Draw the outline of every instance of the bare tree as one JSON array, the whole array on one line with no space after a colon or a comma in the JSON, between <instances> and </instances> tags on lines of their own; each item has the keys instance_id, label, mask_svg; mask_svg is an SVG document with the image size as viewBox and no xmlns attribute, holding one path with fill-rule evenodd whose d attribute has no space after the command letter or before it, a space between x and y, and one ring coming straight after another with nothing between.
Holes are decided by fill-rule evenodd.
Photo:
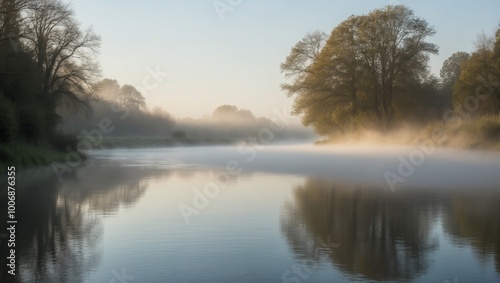
<instances>
[{"instance_id":1,"label":"bare tree","mask_svg":"<svg viewBox=\"0 0 500 283\"><path fill-rule=\"evenodd\" d=\"M0 40L7 40L15 36L19 36L21 19L20 15L22 11L27 8L27 7L31 0L2 0L0 3Z\"/></svg>"},{"instance_id":2,"label":"bare tree","mask_svg":"<svg viewBox=\"0 0 500 283\"><path fill-rule=\"evenodd\" d=\"M42 91L51 97L54 109L60 101L65 99L77 104L85 104L92 93L91 85L99 75L99 68L95 56L100 45L100 37L95 34L91 28L82 30L79 24L74 18L70 5L58 0L34 0L26 15L26 24L24 28L23 37L26 45L43 73Z\"/></svg>"}]
</instances>

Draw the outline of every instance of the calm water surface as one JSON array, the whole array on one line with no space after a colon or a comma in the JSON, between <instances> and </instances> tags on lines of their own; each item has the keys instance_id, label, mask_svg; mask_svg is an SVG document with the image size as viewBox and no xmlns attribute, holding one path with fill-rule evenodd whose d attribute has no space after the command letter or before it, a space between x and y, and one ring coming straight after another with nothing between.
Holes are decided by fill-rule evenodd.
<instances>
[{"instance_id":1,"label":"calm water surface","mask_svg":"<svg viewBox=\"0 0 500 283\"><path fill-rule=\"evenodd\" d=\"M18 266L20 273L14 281L6 275L5 266L0 266L3 282L288 282L500 282L500 159L498 155L440 150L427 157L394 192L389 189L383 172L397 171L401 157L410 156L412 148L389 149L376 151L340 149L324 150L285 147L251 150L233 147L201 147L191 148L96 151L84 166L59 181L50 167L23 171L18 173ZM1 252L6 255L5 244Z\"/></svg>"}]
</instances>

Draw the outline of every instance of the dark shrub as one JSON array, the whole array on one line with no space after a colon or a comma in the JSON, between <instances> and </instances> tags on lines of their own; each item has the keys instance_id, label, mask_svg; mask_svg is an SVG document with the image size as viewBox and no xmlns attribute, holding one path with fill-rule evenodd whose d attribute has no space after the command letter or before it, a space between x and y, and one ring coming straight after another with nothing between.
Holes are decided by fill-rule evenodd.
<instances>
[{"instance_id":1,"label":"dark shrub","mask_svg":"<svg viewBox=\"0 0 500 283\"><path fill-rule=\"evenodd\" d=\"M0 93L0 143L8 143L13 141L16 137L18 127L16 113L14 104L10 100L6 98Z\"/></svg>"},{"instance_id":2,"label":"dark shrub","mask_svg":"<svg viewBox=\"0 0 500 283\"><path fill-rule=\"evenodd\" d=\"M60 134L55 134L52 139L52 146L57 150L61 151L65 151L68 146L74 150L76 151L79 140L76 135L70 134L66 134L58 133Z\"/></svg>"}]
</instances>

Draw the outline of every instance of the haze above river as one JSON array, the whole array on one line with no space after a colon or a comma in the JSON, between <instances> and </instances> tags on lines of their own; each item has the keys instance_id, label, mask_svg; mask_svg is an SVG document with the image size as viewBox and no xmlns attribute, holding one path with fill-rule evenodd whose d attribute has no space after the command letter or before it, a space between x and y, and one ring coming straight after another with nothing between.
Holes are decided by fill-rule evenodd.
<instances>
[{"instance_id":1,"label":"haze above river","mask_svg":"<svg viewBox=\"0 0 500 283\"><path fill-rule=\"evenodd\" d=\"M65 175L60 183L51 167L20 171L18 177L18 212L30 211L19 217L18 248L19 282L123 282L212 282L339 282L362 281L463 282L500 282L500 155L496 153L410 147L384 147L284 145L280 146L230 146L100 150L92 152L85 165ZM394 180L392 188L387 180Z\"/></svg>"}]
</instances>

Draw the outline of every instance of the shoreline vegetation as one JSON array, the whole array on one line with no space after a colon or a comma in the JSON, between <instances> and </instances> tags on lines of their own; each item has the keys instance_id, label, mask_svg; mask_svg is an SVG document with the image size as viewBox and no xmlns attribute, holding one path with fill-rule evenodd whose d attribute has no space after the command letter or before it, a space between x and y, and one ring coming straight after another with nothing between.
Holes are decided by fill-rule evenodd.
<instances>
[{"instance_id":1,"label":"shoreline vegetation","mask_svg":"<svg viewBox=\"0 0 500 283\"><path fill-rule=\"evenodd\" d=\"M392 145L427 146L440 147L469 150L494 151L500 151L500 115L458 121L454 123L437 122L420 128L408 127L392 130L386 133L375 131L363 131L353 132L346 135L339 135L317 140L314 144L318 146L352 144ZM245 140L230 138L200 138L178 137L151 137L129 136L116 137L104 137L94 149L129 149L163 147L183 147L200 146L235 145ZM0 145L0 165L11 165L23 168L48 165L54 162L65 162L69 150L58 149L49 145L40 146L23 143ZM82 159L88 158L85 153L76 150Z\"/></svg>"},{"instance_id":2,"label":"shoreline vegetation","mask_svg":"<svg viewBox=\"0 0 500 283\"><path fill-rule=\"evenodd\" d=\"M267 143L290 140L309 140L319 136L324 138L315 144L351 143L420 144L431 142L437 147L491 150L500 150L500 26L493 36L481 35L473 52L455 52L444 62L439 78L430 72L430 56L439 53L439 47L426 40L436 33L433 27L404 5L390 5L363 15L353 15L332 29L330 34L319 31L309 33L295 45L280 67L286 81L281 87L294 101L291 114L301 118L303 126L287 124L280 121L291 113L284 112L273 118L257 117L249 110L223 104L203 118L176 118L160 107L148 108L140 87L119 83L116 79L102 78L97 56L102 39L90 28L85 29L78 23L70 4L60 0L5 0L0 3L0 164L28 167L66 160L70 151L84 158L86 150L101 148L130 148L170 146L228 145L252 139L249 143L258 143L263 130L267 130ZM97 136L100 142L92 146L87 137ZM165 74L158 70L158 80Z\"/></svg>"},{"instance_id":3,"label":"shoreline vegetation","mask_svg":"<svg viewBox=\"0 0 500 283\"><path fill-rule=\"evenodd\" d=\"M8 166L15 166L19 168L24 168L49 165L54 162L66 161L67 152L48 146L39 146L23 143L20 144L10 144L6 145L2 144L0 146L0 167L5 168ZM81 158L86 158L85 154L80 152L79 154Z\"/></svg>"},{"instance_id":4,"label":"shoreline vegetation","mask_svg":"<svg viewBox=\"0 0 500 283\"><path fill-rule=\"evenodd\" d=\"M440 147L458 149L500 152L500 115L496 116L486 116L481 118L458 121L453 124L440 121L420 128L408 127L392 130L386 133L375 131L363 131L353 132L348 135L338 135L318 140L313 144L317 146L355 144L388 145L431 146L436 148ZM221 138L158 137L123 136L125 137L104 137L94 149L129 149L163 147L182 147L228 145L234 145L245 141L241 139ZM0 162L2 166L7 164L23 168L37 166L49 165L54 162L64 162L69 151L46 146L36 146L23 143L19 144L0 145ZM86 153L78 152L83 159L87 158Z\"/></svg>"},{"instance_id":5,"label":"shoreline vegetation","mask_svg":"<svg viewBox=\"0 0 500 283\"><path fill-rule=\"evenodd\" d=\"M500 151L500 115L491 115L478 118L459 121L452 123L446 123L441 121L417 128L409 126L391 130L385 133L377 131L363 131L353 132L347 135L343 135L331 136L325 139L319 140L314 144L319 145L352 144L393 145L428 146L436 148L440 147L456 149L491 151Z\"/></svg>"},{"instance_id":6,"label":"shoreline vegetation","mask_svg":"<svg viewBox=\"0 0 500 283\"><path fill-rule=\"evenodd\" d=\"M76 150L70 150L72 151L57 149L51 146L40 146L23 143L19 144L0 144L0 166L4 167L9 166L15 166L19 168L25 168L49 165L55 162L66 162L69 152L77 153L82 160L89 158L84 152ZM193 146L216 145L230 145L238 143L240 141L227 139L214 139L210 140L206 139L176 138L168 137L164 138L158 137L107 137L102 139L99 146L97 146L93 149L130 149L141 148L164 147Z\"/></svg>"},{"instance_id":7,"label":"shoreline vegetation","mask_svg":"<svg viewBox=\"0 0 500 283\"><path fill-rule=\"evenodd\" d=\"M440 48L429 40L437 31L425 19L417 17L411 9L403 5L390 5L362 15L353 15L333 28L330 34L320 31L310 32L292 47L289 54L281 65L281 70L287 80L281 86L289 97L294 99L293 114L301 117L303 125L313 127L316 132L326 138L316 144L353 143L414 144L431 143L438 147L495 150L500 150L500 25L492 35L480 34L471 53L460 51L455 52L444 61L438 77L431 73L430 56L438 54Z\"/></svg>"}]
</instances>

